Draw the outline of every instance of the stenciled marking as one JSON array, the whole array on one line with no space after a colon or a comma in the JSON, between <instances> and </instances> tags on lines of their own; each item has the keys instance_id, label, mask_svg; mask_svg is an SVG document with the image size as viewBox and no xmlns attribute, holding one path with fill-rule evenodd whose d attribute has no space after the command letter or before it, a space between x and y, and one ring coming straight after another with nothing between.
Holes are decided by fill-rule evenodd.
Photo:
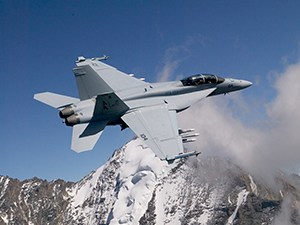
<instances>
[{"instance_id":1,"label":"stenciled marking","mask_svg":"<svg viewBox=\"0 0 300 225\"><path fill-rule=\"evenodd\" d=\"M141 134L140 136L144 141L148 140L147 136L145 134Z\"/></svg>"}]
</instances>

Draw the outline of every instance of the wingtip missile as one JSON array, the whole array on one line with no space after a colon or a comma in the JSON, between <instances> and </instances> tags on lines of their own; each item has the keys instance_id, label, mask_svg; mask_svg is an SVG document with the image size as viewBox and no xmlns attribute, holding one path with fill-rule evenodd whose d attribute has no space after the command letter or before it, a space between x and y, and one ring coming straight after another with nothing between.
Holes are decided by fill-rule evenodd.
<instances>
[{"instance_id":1,"label":"wingtip missile","mask_svg":"<svg viewBox=\"0 0 300 225\"><path fill-rule=\"evenodd\" d=\"M94 59L99 61L102 60L106 60L110 57L109 56L103 55L103 57L98 58Z\"/></svg>"},{"instance_id":2,"label":"wingtip missile","mask_svg":"<svg viewBox=\"0 0 300 225\"><path fill-rule=\"evenodd\" d=\"M106 60L110 57L109 56L103 55L103 57L93 58L90 59L95 60L101 61L102 60Z\"/></svg>"}]
</instances>

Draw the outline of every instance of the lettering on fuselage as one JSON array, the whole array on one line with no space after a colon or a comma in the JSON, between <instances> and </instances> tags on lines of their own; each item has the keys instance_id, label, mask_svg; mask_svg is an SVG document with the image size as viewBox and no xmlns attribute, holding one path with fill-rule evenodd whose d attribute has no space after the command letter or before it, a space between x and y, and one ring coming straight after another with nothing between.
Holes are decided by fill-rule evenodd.
<instances>
[{"instance_id":1,"label":"lettering on fuselage","mask_svg":"<svg viewBox=\"0 0 300 225\"><path fill-rule=\"evenodd\" d=\"M177 95L181 93L177 90L173 91L169 91L164 94L168 95Z\"/></svg>"}]
</instances>

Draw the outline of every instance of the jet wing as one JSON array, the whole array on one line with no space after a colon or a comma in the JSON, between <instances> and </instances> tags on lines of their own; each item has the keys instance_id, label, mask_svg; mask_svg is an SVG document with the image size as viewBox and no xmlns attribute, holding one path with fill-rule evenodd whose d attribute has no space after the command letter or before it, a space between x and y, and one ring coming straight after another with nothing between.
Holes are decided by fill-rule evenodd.
<instances>
[{"instance_id":1,"label":"jet wing","mask_svg":"<svg viewBox=\"0 0 300 225\"><path fill-rule=\"evenodd\" d=\"M87 151L93 149L93 148L103 131L103 130L108 122L109 121L93 121L93 122L82 124L78 124L73 126L72 140L71 149L79 153L80 152Z\"/></svg>"},{"instance_id":2,"label":"jet wing","mask_svg":"<svg viewBox=\"0 0 300 225\"><path fill-rule=\"evenodd\" d=\"M126 123L135 133L136 135L140 137L157 156L162 159L172 160L176 156L183 153L183 148L181 136L179 135L178 130L177 119L175 110L169 110L166 105L159 105L148 107L140 108L130 111L121 117Z\"/></svg>"},{"instance_id":3,"label":"jet wing","mask_svg":"<svg viewBox=\"0 0 300 225\"><path fill-rule=\"evenodd\" d=\"M97 60L90 59L86 59L85 61L76 63L79 66L72 68L75 76L79 94L81 100L89 99L95 96L112 92L120 92L125 90L132 91L133 88L139 87L143 87L147 86L147 83L139 79L130 76L122 72L111 66L101 62ZM123 97L121 93L119 97Z\"/></svg>"}]
</instances>

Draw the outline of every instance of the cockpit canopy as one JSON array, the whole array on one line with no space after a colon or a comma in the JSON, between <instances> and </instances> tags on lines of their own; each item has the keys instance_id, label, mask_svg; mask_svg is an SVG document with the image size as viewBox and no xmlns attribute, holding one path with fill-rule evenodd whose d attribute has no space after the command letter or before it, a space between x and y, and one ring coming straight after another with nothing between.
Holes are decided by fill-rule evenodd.
<instances>
[{"instance_id":1,"label":"cockpit canopy","mask_svg":"<svg viewBox=\"0 0 300 225\"><path fill-rule=\"evenodd\" d=\"M196 74L198 75L194 75L181 80L182 84L185 86L197 85L208 84L215 84L224 82L225 79L212 74Z\"/></svg>"}]
</instances>

